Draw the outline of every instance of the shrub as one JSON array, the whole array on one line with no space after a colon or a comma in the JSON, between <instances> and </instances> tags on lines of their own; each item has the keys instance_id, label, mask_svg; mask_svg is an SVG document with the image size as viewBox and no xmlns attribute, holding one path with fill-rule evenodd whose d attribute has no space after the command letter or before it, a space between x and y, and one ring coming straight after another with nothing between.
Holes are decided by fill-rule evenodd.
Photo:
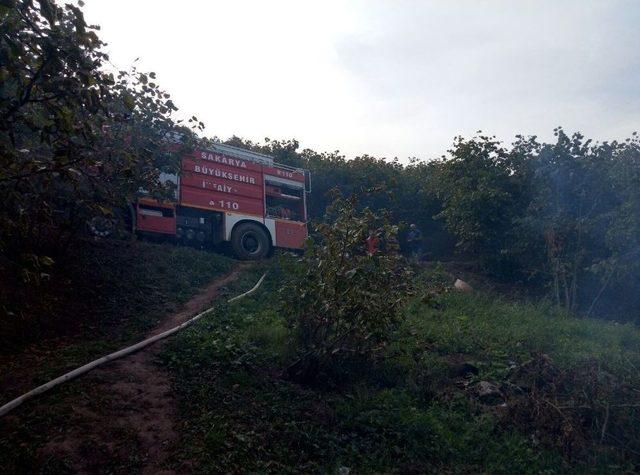
<instances>
[{"instance_id":1,"label":"shrub","mask_svg":"<svg viewBox=\"0 0 640 475\"><path fill-rule=\"evenodd\" d=\"M298 359L289 369L289 374L298 380L307 381L315 380L321 374L334 376L345 362L372 358L385 343L390 331L398 321L400 308L410 282L410 272L403 257L399 253L397 237L398 227L389 224L389 216L387 211L372 212L368 207L358 212L355 197L345 198L337 197L327 209L326 220L315 227L315 233L308 243L304 255L288 273L290 279L281 291L285 311L292 333Z\"/></svg>"}]
</instances>

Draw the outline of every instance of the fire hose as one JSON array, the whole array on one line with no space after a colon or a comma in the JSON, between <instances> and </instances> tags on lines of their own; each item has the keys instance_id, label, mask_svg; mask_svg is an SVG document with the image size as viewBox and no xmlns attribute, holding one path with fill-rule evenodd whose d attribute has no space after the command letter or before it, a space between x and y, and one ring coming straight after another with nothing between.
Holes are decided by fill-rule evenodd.
<instances>
[{"instance_id":1,"label":"fire hose","mask_svg":"<svg viewBox=\"0 0 640 475\"><path fill-rule=\"evenodd\" d=\"M102 357L75 369L44 384L24 394L4 405L0 409L0 416L3 416L26 401L51 389L63 383L71 380L91 370L108 362L118 359L142 349L150 345L190 326L214 309L211 307L183 323L173 328L159 334L155 335L135 344ZM265 272L252 289L237 296L228 299L226 303L232 303L254 293L261 285L267 275Z\"/></svg>"}]
</instances>

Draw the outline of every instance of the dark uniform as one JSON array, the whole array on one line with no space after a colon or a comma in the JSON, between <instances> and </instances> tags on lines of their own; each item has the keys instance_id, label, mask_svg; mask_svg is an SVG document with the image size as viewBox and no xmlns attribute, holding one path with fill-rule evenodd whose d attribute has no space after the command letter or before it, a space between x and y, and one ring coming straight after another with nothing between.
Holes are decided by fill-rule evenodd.
<instances>
[{"instance_id":1,"label":"dark uniform","mask_svg":"<svg viewBox=\"0 0 640 475\"><path fill-rule=\"evenodd\" d=\"M423 251L422 246L422 234L415 224L411 224L409 232L407 236L407 242L409 250L413 258L418 261L422 255Z\"/></svg>"}]
</instances>

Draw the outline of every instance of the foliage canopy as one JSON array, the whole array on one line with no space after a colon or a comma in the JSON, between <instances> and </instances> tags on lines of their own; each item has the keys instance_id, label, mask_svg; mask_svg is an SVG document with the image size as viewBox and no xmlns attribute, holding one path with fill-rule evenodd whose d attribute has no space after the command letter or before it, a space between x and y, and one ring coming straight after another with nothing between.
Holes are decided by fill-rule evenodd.
<instances>
[{"instance_id":1,"label":"foliage canopy","mask_svg":"<svg viewBox=\"0 0 640 475\"><path fill-rule=\"evenodd\" d=\"M80 230L87 219L98 214L111 216L114 208L129 202L141 187L159 196L166 196L171 190L161 180L161 172L178 170L177 143L187 141L192 135L172 120L172 113L177 110L170 97L156 82L154 73L144 74L136 70L113 72L108 57L102 50L104 45L97 35L98 26L87 25L80 7L72 4L61 6L50 0L8 0L0 3L0 190L4 202L0 212L0 248L6 259L21 258L35 260Z\"/></svg>"}]
</instances>

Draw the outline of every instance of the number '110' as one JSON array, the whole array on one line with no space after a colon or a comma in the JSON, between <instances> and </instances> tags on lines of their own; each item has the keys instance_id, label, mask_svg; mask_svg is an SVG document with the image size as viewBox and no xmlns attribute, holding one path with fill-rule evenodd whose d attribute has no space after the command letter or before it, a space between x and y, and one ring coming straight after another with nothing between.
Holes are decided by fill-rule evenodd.
<instances>
[{"instance_id":1,"label":"number '110'","mask_svg":"<svg viewBox=\"0 0 640 475\"><path fill-rule=\"evenodd\" d=\"M232 202L223 200L219 200L220 207L228 209L238 210L240 205L236 202Z\"/></svg>"}]
</instances>

